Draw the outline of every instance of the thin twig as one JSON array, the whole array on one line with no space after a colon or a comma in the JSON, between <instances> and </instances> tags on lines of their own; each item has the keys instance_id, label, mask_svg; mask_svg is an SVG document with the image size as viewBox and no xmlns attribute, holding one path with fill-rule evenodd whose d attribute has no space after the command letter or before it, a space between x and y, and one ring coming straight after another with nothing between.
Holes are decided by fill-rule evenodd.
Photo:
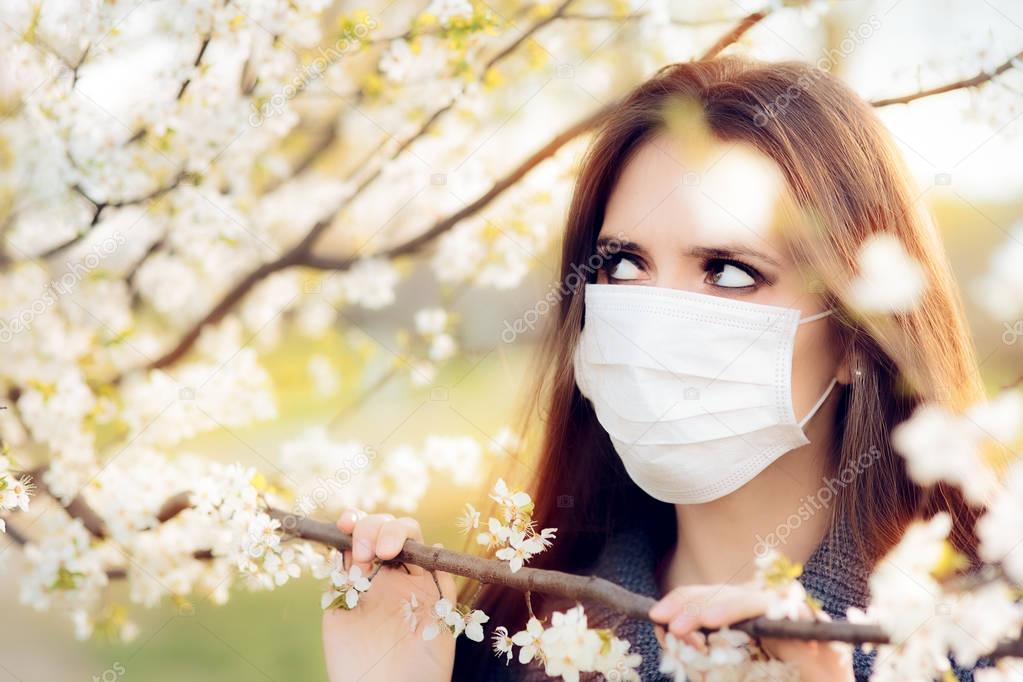
<instances>
[{"instance_id":1,"label":"thin twig","mask_svg":"<svg viewBox=\"0 0 1023 682\"><path fill-rule=\"evenodd\" d=\"M717 56L728 47L737 42L746 33L770 14L771 8L766 9L754 12L745 17L730 31L724 35L700 56L699 60L703 61L712 59Z\"/></svg>"},{"instance_id":2,"label":"thin twig","mask_svg":"<svg viewBox=\"0 0 1023 682\"><path fill-rule=\"evenodd\" d=\"M20 546L26 545L29 541L28 537L15 525L12 525L8 518L3 518L6 525L6 533L4 535L16 544Z\"/></svg>"},{"instance_id":3,"label":"thin twig","mask_svg":"<svg viewBox=\"0 0 1023 682\"><path fill-rule=\"evenodd\" d=\"M207 35L202 41L197 55L193 63L193 68L199 69L204 55L211 41L211 36ZM191 75L183 80L183 81L175 98L180 101L183 97L192 81Z\"/></svg>"},{"instance_id":4,"label":"thin twig","mask_svg":"<svg viewBox=\"0 0 1023 682\"><path fill-rule=\"evenodd\" d=\"M479 596L484 588L484 583L479 582L476 589L473 594L469 600L469 605L470 603L474 609Z\"/></svg>"},{"instance_id":5,"label":"thin twig","mask_svg":"<svg viewBox=\"0 0 1023 682\"><path fill-rule=\"evenodd\" d=\"M141 204L160 197L174 190L184 181L191 176L183 171L178 173L171 182L141 196L111 201L98 201L94 199L78 184L73 185L71 189L94 205L93 215L88 226L73 237L44 251L37 257L43 259L52 259L83 240L98 223L102 213L109 208L122 208L127 206Z\"/></svg>"},{"instance_id":6,"label":"thin twig","mask_svg":"<svg viewBox=\"0 0 1023 682\"><path fill-rule=\"evenodd\" d=\"M302 241L278 259L268 262L251 272L224 295L221 300L187 331L174 347L148 365L152 369L163 368L174 364L190 350L205 327L220 322L254 286L271 274L295 266L344 271L353 266L358 259L355 255L338 258L318 256L312 252L312 245L333 220L332 216L314 226ZM595 112L564 131L494 184L484 195L455 213L437 222L426 231L409 240L375 255L386 259L415 253L462 221L480 211L517 182L531 170L577 136L596 125L611 109L607 106ZM116 382L119 376L111 380Z\"/></svg>"},{"instance_id":7,"label":"thin twig","mask_svg":"<svg viewBox=\"0 0 1023 682\"><path fill-rule=\"evenodd\" d=\"M443 591L441 587L439 582L439 578L436 570L430 570L430 574L436 587L438 594L438 599L443 599L444 597Z\"/></svg>"},{"instance_id":8,"label":"thin twig","mask_svg":"<svg viewBox=\"0 0 1023 682\"><path fill-rule=\"evenodd\" d=\"M639 20L652 16L650 12L638 12L626 15L567 13L562 15L562 19L575 21L623 23L628 21ZM664 22L673 25L683 27L696 28L722 24L737 21L737 17L722 17L702 19L692 19L669 17Z\"/></svg>"},{"instance_id":9,"label":"thin twig","mask_svg":"<svg viewBox=\"0 0 1023 682\"><path fill-rule=\"evenodd\" d=\"M883 107L898 104L908 103L923 98L946 93L955 90L972 88L981 85L1014 68L1018 65L1019 60L1023 59L1023 51L1020 51L991 71L982 71L973 77L953 82L901 96L874 100L869 103L875 107Z\"/></svg>"},{"instance_id":10,"label":"thin twig","mask_svg":"<svg viewBox=\"0 0 1023 682\"><path fill-rule=\"evenodd\" d=\"M65 504L48 487L43 476L46 470L45 466L34 469L27 473L40 491L61 502L68 515L81 521L83 525L90 534L99 539L107 537L106 523L103 519L88 503L80 493L76 494L72 499Z\"/></svg>"},{"instance_id":11,"label":"thin twig","mask_svg":"<svg viewBox=\"0 0 1023 682\"><path fill-rule=\"evenodd\" d=\"M413 254L460 222L480 211L517 182L538 164L554 155L559 149L580 135L594 127L612 110L613 105L608 105L594 112L562 132L494 184L486 193L454 214L440 220L423 233L401 244L374 255L386 258L392 258ZM301 260L301 265L318 269L333 270L347 270L358 260L355 256L338 257L319 256L311 252Z\"/></svg>"}]
</instances>

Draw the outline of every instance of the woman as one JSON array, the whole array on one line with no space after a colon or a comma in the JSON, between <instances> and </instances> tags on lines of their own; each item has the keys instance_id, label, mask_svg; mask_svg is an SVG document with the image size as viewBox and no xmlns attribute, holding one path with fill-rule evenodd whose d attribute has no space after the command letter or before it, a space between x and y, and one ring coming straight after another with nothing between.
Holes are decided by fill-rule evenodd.
<instances>
[{"instance_id":1,"label":"woman","mask_svg":"<svg viewBox=\"0 0 1023 682\"><path fill-rule=\"evenodd\" d=\"M604 121L581 165L563 244L562 275L570 293L560 301L542 357L540 401L543 441L532 490L538 526L559 528L554 546L529 565L602 576L660 599L650 618L680 638L701 627L714 628L764 613L766 598L752 583L755 557L773 546L805 568L800 581L832 617L843 618L849 606L865 606L870 567L896 542L910 520L945 509L955 519L954 545L974 558L973 511L952 489L916 487L890 444L890 431L924 400L962 408L982 395L960 303L935 231L919 209L889 138L870 107L836 79L807 65L729 59L668 65L632 92ZM441 637L426 643L408 634L399 605L413 587L431 588L432 577L411 566L409 573L387 569L378 575L363 612L327 613L323 625L331 679L525 679L526 666L506 666L480 645ZM911 312L862 316L853 303L859 248L877 234L892 235L923 269L927 288ZM764 648L811 680L866 679L872 663L869 655L840 656L833 647L795 641L764 641ZM347 511L338 522L342 531L355 533L354 562L393 558L406 538L422 539L416 521ZM513 633L525 623L527 610L522 596L489 585L476 604ZM658 679L656 630L649 622L609 620L643 657L642 679ZM533 609L546 613L566 606L533 596ZM453 597L451 577L441 576L441 590Z\"/></svg>"}]
</instances>

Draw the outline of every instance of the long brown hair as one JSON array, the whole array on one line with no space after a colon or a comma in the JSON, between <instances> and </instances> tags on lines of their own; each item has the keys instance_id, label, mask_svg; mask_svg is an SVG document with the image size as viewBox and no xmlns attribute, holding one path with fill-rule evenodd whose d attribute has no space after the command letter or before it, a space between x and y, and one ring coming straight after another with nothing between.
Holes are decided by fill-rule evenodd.
<instances>
[{"instance_id":1,"label":"long brown hair","mask_svg":"<svg viewBox=\"0 0 1023 682\"><path fill-rule=\"evenodd\" d=\"M954 490L941 486L924 490L909 479L901 457L890 448L890 432L924 399L962 409L983 394L956 287L933 224L917 209L907 175L888 136L871 107L836 78L803 63L761 63L732 56L712 61L670 64L633 90L604 120L583 159L567 219L561 262L562 282L570 282L594 252L609 195L623 167L640 144L665 128L664 108L674 97L696 103L711 134L721 141L747 143L779 166L800 209L814 214L817 229L803 230L792 239L796 260L820 281L834 308L857 378L841 396L834 430L836 445L828 468L834 473L875 447L881 456L838 491L830 513L847 521L857 545L871 562L895 544L912 518L948 510L955 521L953 544L974 557L972 524L976 514ZM673 506L653 500L632 483L590 406L576 387L571 358L583 321L582 286L575 286L561 299L551 318L540 359L534 416L542 422L542 443L531 491L535 501L534 518L541 527L558 527L558 536L552 548L531 561L531 565L569 571L584 571L600 552L609 533L625 519L640 519L653 535L658 551L667 552L677 539ZM855 316L849 297L859 247L867 236L883 232L895 235L925 270L928 286L919 307L904 314L875 317ZM522 598L490 585L479 603L497 622L513 628L526 620Z\"/></svg>"}]
</instances>

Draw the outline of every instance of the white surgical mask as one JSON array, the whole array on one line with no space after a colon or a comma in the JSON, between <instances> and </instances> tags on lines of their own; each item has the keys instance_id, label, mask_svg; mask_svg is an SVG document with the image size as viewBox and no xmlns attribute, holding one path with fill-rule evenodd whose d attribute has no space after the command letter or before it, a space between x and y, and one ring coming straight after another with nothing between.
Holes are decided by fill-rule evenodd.
<instances>
[{"instance_id":1,"label":"white surgical mask","mask_svg":"<svg viewBox=\"0 0 1023 682\"><path fill-rule=\"evenodd\" d=\"M741 487L786 452L809 443L802 429L827 398L836 383L834 378L808 413L797 420L791 399L791 377L794 340L799 325L825 317L831 310L803 318L799 309L770 306L673 289L640 285L587 284L585 288L585 321L574 358L576 380L635 483L654 498L669 503L696 504L717 499Z\"/></svg>"}]
</instances>

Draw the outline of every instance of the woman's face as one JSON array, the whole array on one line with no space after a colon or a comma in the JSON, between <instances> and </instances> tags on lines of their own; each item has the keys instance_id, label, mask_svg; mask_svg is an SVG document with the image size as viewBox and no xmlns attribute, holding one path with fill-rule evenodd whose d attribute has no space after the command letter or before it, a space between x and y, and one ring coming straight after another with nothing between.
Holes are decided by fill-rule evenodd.
<instances>
[{"instance_id":1,"label":"woman's face","mask_svg":"<svg viewBox=\"0 0 1023 682\"><path fill-rule=\"evenodd\" d=\"M699 145L699 151L684 152L663 133L644 143L628 162L612 192L598 239L598 251L605 253L604 266L597 276L600 283L664 287L801 310L804 317L822 311L825 305L821 295L792 260L784 241L785 220L798 218L781 173L772 161L745 146L716 142ZM797 419L809 410L835 375L844 383L849 381L840 365L842 354L830 318L798 327L793 358L793 402Z\"/></svg>"}]
</instances>

